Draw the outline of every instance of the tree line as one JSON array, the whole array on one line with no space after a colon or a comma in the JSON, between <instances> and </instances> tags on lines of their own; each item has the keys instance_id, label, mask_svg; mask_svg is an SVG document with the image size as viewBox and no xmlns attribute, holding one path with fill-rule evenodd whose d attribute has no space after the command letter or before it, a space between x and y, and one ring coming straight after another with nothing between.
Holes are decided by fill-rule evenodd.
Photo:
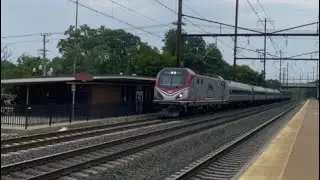
<instances>
[{"instance_id":1,"label":"tree line","mask_svg":"<svg viewBox=\"0 0 320 180\"><path fill-rule=\"evenodd\" d=\"M39 71L33 72L33 68L45 63L47 67L53 67L53 76L64 76L73 74L73 63L76 59L76 72L87 72L94 75L119 75L119 73L128 74L134 74L142 76L155 76L159 70L165 67L171 67L176 66L176 41L177 33L176 29L171 29L165 33L163 41L164 44L161 50L151 46L144 42L139 37L120 29L116 30L109 29L104 26L95 29L83 24L76 30L74 26L70 26L65 32L66 38L59 41L57 45L60 55L51 59L44 59L37 57L26 55L20 56L14 64L5 50L1 49L1 79L22 78L26 77L39 76ZM264 81L263 72L257 72L246 65L238 65L234 67L226 62L217 46L213 43L206 43L202 37L184 37L182 41L182 49L181 56L182 66L189 68L200 74L212 76L218 75L226 79L233 80L249 84L265 86L276 88L280 87L280 82L276 80L270 80Z\"/></svg>"}]
</instances>

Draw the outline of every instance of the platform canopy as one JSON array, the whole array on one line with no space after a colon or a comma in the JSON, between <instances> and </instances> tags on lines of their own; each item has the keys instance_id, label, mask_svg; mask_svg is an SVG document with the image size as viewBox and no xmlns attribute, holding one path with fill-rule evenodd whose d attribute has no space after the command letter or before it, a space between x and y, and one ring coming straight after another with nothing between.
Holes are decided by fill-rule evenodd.
<instances>
[{"instance_id":1,"label":"platform canopy","mask_svg":"<svg viewBox=\"0 0 320 180\"><path fill-rule=\"evenodd\" d=\"M60 82L73 83L89 83L87 84L96 83L103 83L101 82L108 83L106 82L115 83L153 83L156 79L152 77L146 77L131 75L116 75L94 76L89 75L91 74L84 73L80 73L75 76L75 77L71 76L59 77L34 77L30 78L8 79L1 79L1 83L2 85L7 84L35 84L56 83Z\"/></svg>"}]
</instances>

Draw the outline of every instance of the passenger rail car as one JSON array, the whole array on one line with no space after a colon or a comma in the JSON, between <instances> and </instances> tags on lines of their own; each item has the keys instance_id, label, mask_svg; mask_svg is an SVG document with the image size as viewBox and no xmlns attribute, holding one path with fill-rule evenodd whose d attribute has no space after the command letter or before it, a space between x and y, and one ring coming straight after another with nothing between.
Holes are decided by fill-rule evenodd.
<instances>
[{"instance_id":1,"label":"passenger rail car","mask_svg":"<svg viewBox=\"0 0 320 180\"><path fill-rule=\"evenodd\" d=\"M250 104L263 103L277 101L286 100L291 98L291 93L288 91L279 90L261 87L232 81L228 81L218 76L216 77L209 77L200 75L187 68L164 68L158 73L155 84L154 93L154 103L160 105L162 109L168 112L179 112L177 113L195 111L201 109L205 109L219 107L227 105Z\"/></svg>"},{"instance_id":2,"label":"passenger rail car","mask_svg":"<svg viewBox=\"0 0 320 180\"><path fill-rule=\"evenodd\" d=\"M285 90L281 89L279 90L281 95L281 100L288 100L292 98L292 92Z\"/></svg>"},{"instance_id":3,"label":"passenger rail car","mask_svg":"<svg viewBox=\"0 0 320 180\"><path fill-rule=\"evenodd\" d=\"M228 81L229 89L229 103L245 103L243 104L252 103L253 101L253 93L252 86L251 86L247 84L231 81Z\"/></svg>"}]
</instances>

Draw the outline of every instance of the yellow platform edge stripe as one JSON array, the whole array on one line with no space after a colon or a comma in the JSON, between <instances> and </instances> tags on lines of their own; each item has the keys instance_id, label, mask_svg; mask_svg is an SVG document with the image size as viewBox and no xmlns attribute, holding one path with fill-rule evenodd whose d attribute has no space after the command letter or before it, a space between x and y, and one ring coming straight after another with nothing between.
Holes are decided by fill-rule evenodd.
<instances>
[{"instance_id":1,"label":"yellow platform edge stripe","mask_svg":"<svg viewBox=\"0 0 320 180\"><path fill-rule=\"evenodd\" d=\"M279 132L271 141L266 147L263 152L249 163L247 169L239 176L238 180L281 180L285 170L295 143L298 134L303 123L304 118L306 115L310 101L307 100L302 107L289 121Z\"/></svg>"}]
</instances>

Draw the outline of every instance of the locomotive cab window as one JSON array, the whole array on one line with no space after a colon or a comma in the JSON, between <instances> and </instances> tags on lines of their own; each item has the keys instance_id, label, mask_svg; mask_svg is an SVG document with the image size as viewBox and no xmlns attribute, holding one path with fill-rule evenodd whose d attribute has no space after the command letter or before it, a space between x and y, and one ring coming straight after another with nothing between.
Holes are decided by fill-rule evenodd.
<instances>
[{"instance_id":1,"label":"locomotive cab window","mask_svg":"<svg viewBox=\"0 0 320 180\"><path fill-rule=\"evenodd\" d=\"M184 87L185 84L186 72L185 70L179 70L169 69L165 69L160 73L158 85L161 88L174 89Z\"/></svg>"}]
</instances>

